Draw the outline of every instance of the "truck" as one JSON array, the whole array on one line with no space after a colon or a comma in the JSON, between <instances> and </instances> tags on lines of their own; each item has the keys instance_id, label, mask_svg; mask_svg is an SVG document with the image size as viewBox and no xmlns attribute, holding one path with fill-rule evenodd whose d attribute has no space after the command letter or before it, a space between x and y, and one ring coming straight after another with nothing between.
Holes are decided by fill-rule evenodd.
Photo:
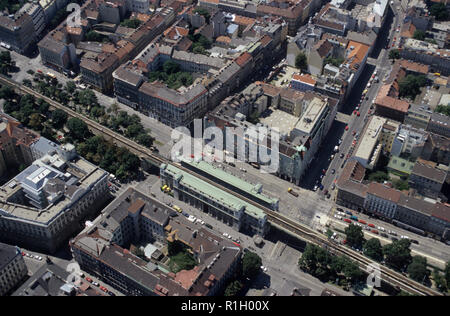
<instances>
[{"instance_id":1,"label":"truck","mask_svg":"<svg viewBox=\"0 0 450 316\"><path fill-rule=\"evenodd\" d=\"M298 193L291 188L289 186L288 191L288 192L296 197L300 196L299 195Z\"/></svg>"}]
</instances>

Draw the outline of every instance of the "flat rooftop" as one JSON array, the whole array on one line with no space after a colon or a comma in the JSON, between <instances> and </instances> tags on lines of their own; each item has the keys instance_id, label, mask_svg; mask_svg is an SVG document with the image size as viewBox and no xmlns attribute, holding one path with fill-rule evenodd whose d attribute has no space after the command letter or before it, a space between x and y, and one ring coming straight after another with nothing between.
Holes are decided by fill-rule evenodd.
<instances>
[{"instance_id":1,"label":"flat rooftop","mask_svg":"<svg viewBox=\"0 0 450 316\"><path fill-rule=\"evenodd\" d=\"M271 114L265 117L260 117L260 122L270 127L271 128L278 129L278 130L282 136L284 134L289 135L296 126L300 118L281 110L277 109L269 109L273 112Z\"/></svg>"},{"instance_id":2,"label":"flat rooftop","mask_svg":"<svg viewBox=\"0 0 450 316\"><path fill-rule=\"evenodd\" d=\"M226 172L219 168L202 160L200 161L192 161L184 160L184 162L210 175L215 178L221 179L223 181L227 183L231 186L239 189L269 204L276 203L278 199L271 198L263 194L258 192L261 185L259 184L252 184Z\"/></svg>"},{"instance_id":3,"label":"flat rooftop","mask_svg":"<svg viewBox=\"0 0 450 316\"><path fill-rule=\"evenodd\" d=\"M186 172L172 165L168 164L165 164L160 167L171 174L175 178L181 177L180 183L185 186L191 188L195 191L200 193L200 194L218 202L232 209L237 210L242 209L240 208L245 207L245 213L253 217L260 219L265 218L266 214L260 209L224 191L219 189L212 185L198 178L193 176Z\"/></svg>"},{"instance_id":4,"label":"flat rooftop","mask_svg":"<svg viewBox=\"0 0 450 316\"><path fill-rule=\"evenodd\" d=\"M304 114L302 115L301 119L297 124L295 128L296 129L308 135L312 132L313 129L316 125L319 119L321 119L323 111L326 109L326 102L318 98L314 98L310 103Z\"/></svg>"},{"instance_id":5,"label":"flat rooftop","mask_svg":"<svg viewBox=\"0 0 450 316\"><path fill-rule=\"evenodd\" d=\"M372 117L367 127L364 131L364 133L360 139L358 148L355 154L356 157L361 158L365 160L369 160L372 154L373 150L377 143L383 126L386 123L387 119L377 116L372 116Z\"/></svg>"}]
</instances>

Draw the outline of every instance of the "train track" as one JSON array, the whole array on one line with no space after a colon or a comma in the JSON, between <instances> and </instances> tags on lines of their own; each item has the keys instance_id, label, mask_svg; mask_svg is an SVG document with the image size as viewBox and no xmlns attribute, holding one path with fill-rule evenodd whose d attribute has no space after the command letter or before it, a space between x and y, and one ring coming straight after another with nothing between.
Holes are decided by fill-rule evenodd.
<instances>
[{"instance_id":1,"label":"train track","mask_svg":"<svg viewBox=\"0 0 450 316\"><path fill-rule=\"evenodd\" d=\"M367 267L375 262L359 253L339 244L334 243L330 241L324 236L304 225L270 209L215 182L184 167L180 163L175 163L155 153L150 149L138 144L133 141L86 117L41 94L10 79L0 75L0 83L3 83L20 91L42 99L49 103L51 107L63 110L67 113L69 117L75 117L84 121L91 130L110 138L117 144L127 148L142 158L149 158L153 161L162 164L162 163L171 164L184 171L195 176L200 179L261 209L266 213L268 221L292 233L296 236L310 243L326 248L335 254L345 255L357 262L364 271L367 271ZM380 265L381 279L401 289L418 295L441 296L442 294L408 278L402 274Z\"/></svg>"}]
</instances>

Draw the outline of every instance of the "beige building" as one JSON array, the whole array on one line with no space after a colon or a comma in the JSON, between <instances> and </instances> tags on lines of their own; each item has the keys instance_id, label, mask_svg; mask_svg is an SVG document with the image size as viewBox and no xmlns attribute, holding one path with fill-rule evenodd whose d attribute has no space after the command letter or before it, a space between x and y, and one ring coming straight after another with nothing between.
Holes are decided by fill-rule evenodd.
<instances>
[{"instance_id":1,"label":"beige building","mask_svg":"<svg viewBox=\"0 0 450 316\"><path fill-rule=\"evenodd\" d=\"M28 271L23 258L20 251L17 247L8 245L6 244L0 243L0 296L4 296L17 286L20 281L26 276Z\"/></svg>"}]
</instances>

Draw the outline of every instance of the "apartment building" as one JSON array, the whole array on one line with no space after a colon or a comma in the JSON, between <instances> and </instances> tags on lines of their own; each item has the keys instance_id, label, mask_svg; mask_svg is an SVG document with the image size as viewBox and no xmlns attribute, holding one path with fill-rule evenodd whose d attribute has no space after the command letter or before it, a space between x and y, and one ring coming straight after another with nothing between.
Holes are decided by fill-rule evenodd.
<instances>
[{"instance_id":1,"label":"apartment building","mask_svg":"<svg viewBox=\"0 0 450 316\"><path fill-rule=\"evenodd\" d=\"M23 5L19 11L19 13L27 13L32 19L36 36L39 38L42 34L46 26L45 16L44 11L40 5L36 3L32 3L28 2Z\"/></svg>"},{"instance_id":2,"label":"apartment building","mask_svg":"<svg viewBox=\"0 0 450 316\"><path fill-rule=\"evenodd\" d=\"M430 118L427 129L427 131L446 137L450 137L450 118L447 116L443 114L437 113L433 113Z\"/></svg>"},{"instance_id":3,"label":"apartment building","mask_svg":"<svg viewBox=\"0 0 450 316\"><path fill-rule=\"evenodd\" d=\"M410 125L415 128L418 129L427 130L428 124L431 118L433 112L431 110L427 105L421 105L411 104L411 105L407 112L404 122L405 125Z\"/></svg>"},{"instance_id":4,"label":"apartment building","mask_svg":"<svg viewBox=\"0 0 450 316\"><path fill-rule=\"evenodd\" d=\"M393 219L396 215L397 205L399 201L401 196L401 192L397 190L388 187L380 183L372 182L368 186L367 194L364 203L364 207L367 211L372 213L383 218L389 219Z\"/></svg>"},{"instance_id":5,"label":"apartment building","mask_svg":"<svg viewBox=\"0 0 450 316\"><path fill-rule=\"evenodd\" d=\"M36 42L36 34L33 22L33 20L29 14L25 13L17 13L14 15L7 15L3 13L0 16L0 37L3 42L11 46L11 49L21 54L29 52L32 47Z\"/></svg>"},{"instance_id":6,"label":"apartment building","mask_svg":"<svg viewBox=\"0 0 450 316\"><path fill-rule=\"evenodd\" d=\"M51 36L56 32L52 32L46 36L38 43L38 47L40 54L41 59L43 64L51 67L60 71L71 68L75 65L74 60L76 59L75 54L75 46L72 44L67 44L62 41L57 40L54 36Z\"/></svg>"},{"instance_id":7,"label":"apartment building","mask_svg":"<svg viewBox=\"0 0 450 316\"><path fill-rule=\"evenodd\" d=\"M403 153L409 154L411 158L416 158L421 155L427 140L429 136L429 133L412 127L409 125L402 124L398 130L393 140L390 152L392 155L399 156Z\"/></svg>"},{"instance_id":8,"label":"apartment building","mask_svg":"<svg viewBox=\"0 0 450 316\"><path fill-rule=\"evenodd\" d=\"M433 197L438 197L438 196L447 177L447 172L433 167L429 165L420 162L416 162L413 169L409 179L409 183L411 187L416 189L422 194L426 196Z\"/></svg>"},{"instance_id":9,"label":"apartment building","mask_svg":"<svg viewBox=\"0 0 450 316\"><path fill-rule=\"evenodd\" d=\"M338 179L336 186L337 189L336 202L339 205L360 211L371 213L384 219L390 221L397 221L404 226L404 225L421 230L443 240L448 240L450 237L449 231L450 225L450 205L438 202L429 198L423 199L406 194L384 184L374 182L370 183L364 179L366 169L359 163L355 160L350 160L345 166L341 175Z\"/></svg>"},{"instance_id":10,"label":"apartment building","mask_svg":"<svg viewBox=\"0 0 450 316\"><path fill-rule=\"evenodd\" d=\"M166 205L133 189L129 188L106 208L99 217L95 219L92 226L87 228L70 242L73 257L80 265L83 270L100 278L108 284L126 295L137 296L145 295L154 296L209 296L216 295L223 287L235 271L241 254L241 249L225 239L197 224L192 223ZM176 273L170 272L167 259L160 250L161 246L176 242L180 243L192 253L197 263L192 270L182 270ZM144 248L152 250L145 253L145 260L132 254L129 250L131 244L141 242L151 242ZM146 230L148 226L153 226L152 230Z\"/></svg>"},{"instance_id":11,"label":"apartment building","mask_svg":"<svg viewBox=\"0 0 450 316\"><path fill-rule=\"evenodd\" d=\"M56 251L66 239L84 225L83 219L95 213L100 205L106 201L108 191L107 186L108 173L77 156L74 146L70 144L66 144L53 151L36 161L3 186L0 195L0 229L3 233L0 237L2 241L41 251L52 252Z\"/></svg>"},{"instance_id":12,"label":"apartment building","mask_svg":"<svg viewBox=\"0 0 450 316\"><path fill-rule=\"evenodd\" d=\"M245 120L238 108L232 108L226 104L221 104L213 111L207 114L204 120L205 128L212 126L218 127L231 135L227 136L238 141L231 143L227 143L227 138L224 139L224 147L234 148L234 152L238 152L238 143L245 144L245 157L248 157L250 147L256 146L259 152L265 151L271 158L272 152L269 134L276 129L280 134L280 139L278 150L279 167L275 174L284 179L299 184L319 147L328 132L335 115L338 101L313 92L301 92L290 89L287 93L282 93L281 89L268 85L262 84L264 95L268 100L267 106L272 109L272 115L263 119L259 125L255 125ZM267 143L255 143L245 134L247 129L263 125L268 127ZM291 105L297 104L296 107L283 106L282 100L283 96L289 100ZM292 114L288 109L296 109L297 116ZM259 154L257 160L261 162ZM238 128L233 131L233 127Z\"/></svg>"},{"instance_id":13,"label":"apartment building","mask_svg":"<svg viewBox=\"0 0 450 316\"><path fill-rule=\"evenodd\" d=\"M82 58L80 65L81 74L84 82L85 82L91 85L97 90L103 92L107 92L111 90L113 86L113 79L112 74L115 69L119 66L119 59L117 55L113 53L101 53L101 54L90 56Z\"/></svg>"},{"instance_id":14,"label":"apartment building","mask_svg":"<svg viewBox=\"0 0 450 316\"><path fill-rule=\"evenodd\" d=\"M23 257L19 248L15 246L11 246L0 242L0 296L5 296L11 291L27 276L28 270L25 264Z\"/></svg>"}]
</instances>

